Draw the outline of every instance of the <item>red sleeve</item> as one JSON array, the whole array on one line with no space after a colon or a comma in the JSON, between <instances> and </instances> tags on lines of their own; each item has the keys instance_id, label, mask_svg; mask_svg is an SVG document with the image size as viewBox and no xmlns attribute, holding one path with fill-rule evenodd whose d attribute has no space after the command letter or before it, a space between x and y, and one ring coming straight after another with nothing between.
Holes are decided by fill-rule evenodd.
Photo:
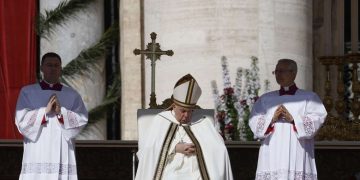
<instances>
[{"instance_id":1,"label":"red sleeve","mask_svg":"<svg viewBox=\"0 0 360 180\"><path fill-rule=\"evenodd\" d=\"M62 124L64 124L63 115L61 114L59 115L57 115L58 121Z\"/></svg>"},{"instance_id":2,"label":"red sleeve","mask_svg":"<svg viewBox=\"0 0 360 180\"><path fill-rule=\"evenodd\" d=\"M47 123L45 116L45 114L42 119L41 125L43 125Z\"/></svg>"},{"instance_id":3,"label":"red sleeve","mask_svg":"<svg viewBox=\"0 0 360 180\"><path fill-rule=\"evenodd\" d=\"M274 131L274 125L272 122L268 127L265 133L265 135L266 135Z\"/></svg>"}]
</instances>

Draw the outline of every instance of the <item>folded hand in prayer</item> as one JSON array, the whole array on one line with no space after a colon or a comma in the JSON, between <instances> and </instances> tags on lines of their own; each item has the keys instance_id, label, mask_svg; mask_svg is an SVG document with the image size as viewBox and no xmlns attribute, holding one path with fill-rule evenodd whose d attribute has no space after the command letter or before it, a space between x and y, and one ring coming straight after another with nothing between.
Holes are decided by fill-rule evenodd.
<instances>
[{"instance_id":1,"label":"folded hand in prayer","mask_svg":"<svg viewBox=\"0 0 360 180\"><path fill-rule=\"evenodd\" d=\"M289 122L293 122L293 118L286 108L284 107L286 106L280 105L276 110L272 119L272 123L274 123L279 119L283 119Z\"/></svg>"},{"instance_id":2,"label":"folded hand in prayer","mask_svg":"<svg viewBox=\"0 0 360 180\"><path fill-rule=\"evenodd\" d=\"M55 95L56 102L55 109L54 110L57 115L60 114L61 114L61 106L59 101L57 97Z\"/></svg>"},{"instance_id":3,"label":"folded hand in prayer","mask_svg":"<svg viewBox=\"0 0 360 180\"><path fill-rule=\"evenodd\" d=\"M61 106L57 97L56 94L55 94L51 95L51 96L45 110L46 114L51 113L49 112L54 112L56 114L60 114L61 112Z\"/></svg>"},{"instance_id":4,"label":"folded hand in prayer","mask_svg":"<svg viewBox=\"0 0 360 180\"><path fill-rule=\"evenodd\" d=\"M282 118L289 122L293 122L294 121L292 116L285 107L286 106L281 105L282 109L282 115L281 113Z\"/></svg>"},{"instance_id":5,"label":"folded hand in prayer","mask_svg":"<svg viewBox=\"0 0 360 180\"><path fill-rule=\"evenodd\" d=\"M282 110L282 105L278 107L274 113L274 115L272 119L272 122L270 123L275 123L279 118L280 120L283 111Z\"/></svg>"},{"instance_id":6,"label":"folded hand in prayer","mask_svg":"<svg viewBox=\"0 0 360 180\"><path fill-rule=\"evenodd\" d=\"M175 148L176 153L181 153L185 155L189 155L187 156L195 154L195 153L196 152L195 145L191 143L178 143Z\"/></svg>"}]
</instances>

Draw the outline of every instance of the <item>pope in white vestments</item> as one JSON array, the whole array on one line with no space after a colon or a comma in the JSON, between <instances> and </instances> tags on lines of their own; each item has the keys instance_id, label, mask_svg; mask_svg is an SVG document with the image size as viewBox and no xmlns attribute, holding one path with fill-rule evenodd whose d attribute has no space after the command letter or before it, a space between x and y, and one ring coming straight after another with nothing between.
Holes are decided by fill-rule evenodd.
<instances>
[{"instance_id":1,"label":"pope in white vestments","mask_svg":"<svg viewBox=\"0 0 360 180\"><path fill-rule=\"evenodd\" d=\"M174 103L171 109L161 112L152 120L151 124L147 129L146 135L139 143L139 150L137 154L139 161L136 177L137 180L161 180L206 180L210 179L215 180L233 180L232 172L227 150L225 146L222 138L215 128L212 120L204 116L193 116L192 111L201 94L201 90L196 81L192 76L188 74L180 79L175 85L172 99Z\"/></svg>"},{"instance_id":2,"label":"pope in white vestments","mask_svg":"<svg viewBox=\"0 0 360 180\"><path fill-rule=\"evenodd\" d=\"M280 59L274 72L277 81L281 86L280 91L273 91L265 94L260 97L253 107L250 118L249 125L253 132L255 137L260 139L262 142L260 149L256 174L256 180L317 180L317 174L314 153L314 136L325 120L327 113L319 97L313 92L303 90L297 88L294 82L297 70L297 66L295 61L287 59Z\"/></svg>"},{"instance_id":3,"label":"pope in white vestments","mask_svg":"<svg viewBox=\"0 0 360 180\"><path fill-rule=\"evenodd\" d=\"M21 89L18 99L16 110L16 122L19 132L24 136L24 149L21 173L19 179L24 180L77 180L77 174L75 154L75 149L73 140L87 122L87 111L81 97L76 91L71 88L64 86L59 83L59 78L61 74L61 57L54 53L48 53L43 56L41 64L41 70L44 76L44 80L39 83L26 86Z\"/></svg>"}]
</instances>

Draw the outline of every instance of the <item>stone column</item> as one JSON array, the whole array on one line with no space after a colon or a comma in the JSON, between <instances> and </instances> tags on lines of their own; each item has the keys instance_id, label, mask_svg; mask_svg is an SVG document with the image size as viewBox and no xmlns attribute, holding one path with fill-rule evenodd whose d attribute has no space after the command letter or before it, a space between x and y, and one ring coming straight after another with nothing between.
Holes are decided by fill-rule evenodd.
<instances>
[{"instance_id":1,"label":"stone column","mask_svg":"<svg viewBox=\"0 0 360 180\"><path fill-rule=\"evenodd\" d=\"M321 0L317 1L313 1L313 7L314 11L313 18L314 23L313 24L313 51L314 55L313 60L313 76L315 81L313 83L314 87L314 91L318 93L320 97L324 97L325 93L324 87L325 89L326 74L325 67L319 61L318 57L323 56L340 56L344 55L344 1L334 1ZM330 77L332 85L332 90L331 94L334 98L338 96L336 89L337 79L337 66L333 65L335 66L330 66Z\"/></svg>"},{"instance_id":2,"label":"stone column","mask_svg":"<svg viewBox=\"0 0 360 180\"><path fill-rule=\"evenodd\" d=\"M296 80L297 85L301 88L312 90L313 69L312 66L313 61L312 54L312 1L288 0L272 0L268 1L259 1L259 46L258 50L259 56L259 60L265 62L260 68L261 73L261 77L271 77L270 79L271 89L278 89L279 87L271 73L275 68L278 59L285 58L295 59L298 65L298 72Z\"/></svg>"},{"instance_id":3,"label":"stone column","mask_svg":"<svg viewBox=\"0 0 360 180\"><path fill-rule=\"evenodd\" d=\"M140 6L140 0L121 0L120 3L120 50L120 58L121 80L121 140L133 140L137 139L137 118L136 111L141 108L141 61L140 56L135 56L133 53L133 49L141 47L141 31L140 24L141 20L140 13L141 15Z\"/></svg>"},{"instance_id":4,"label":"stone column","mask_svg":"<svg viewBox=\"0 0 360 180\"><path fill-rule=\"evenodd\" d=\"M94 44L97 43L104 31L103 26L104 20L103 1L101 0L90 5L83 11L76 12L76 17L65 22L65 25L56 27L55 33L53 34L47 39L42 38L40 41L40 57L44 54L51 51L59 54L62 58L62 65L63 67L71 60L77 57L82 50L88 48ZM100 104L105 94L105 77L104 60L103 58L91 72L80 76L78 75L72 79L68 79L71 86L80 93L85 103L88 110L90 110ZM106 121L102 120L95 124L85 131L77 139L106 139ZM62 0L40 0L40 12L44 14L44 10L51 10L57 7Z\"/></svg>"}]
</instances>

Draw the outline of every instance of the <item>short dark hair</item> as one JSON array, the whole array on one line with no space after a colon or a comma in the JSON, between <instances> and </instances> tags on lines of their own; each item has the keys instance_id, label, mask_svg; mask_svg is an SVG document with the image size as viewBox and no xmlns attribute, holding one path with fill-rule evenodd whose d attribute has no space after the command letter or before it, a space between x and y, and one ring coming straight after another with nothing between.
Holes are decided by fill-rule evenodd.
<instances>
[{"instance_id":1,"label":"short dark hair","mask_svg":"<svg viewBox=\"0 0 360 180\"><path fill-rule=\"evenodd\" d=\"M42 56L41 63L42 66L43 64L45 59L49 57L53 57L57 58L60 62L61 64L61 58L57 53L51 52L49 52L45 54Z\"/></svg>"},{"instance_id":2,"label":"short dark hair","mask_svg":"<svg viewBox=\"0 0 360 180\"><path fill-rule=\"evenodd\" d=\"M295 61L291 59L280 59L279 58L278 63L287 63L289 66L290 70L296 73L297 73L297 65L296 61Z\"/></svg>"}]
</instances>

